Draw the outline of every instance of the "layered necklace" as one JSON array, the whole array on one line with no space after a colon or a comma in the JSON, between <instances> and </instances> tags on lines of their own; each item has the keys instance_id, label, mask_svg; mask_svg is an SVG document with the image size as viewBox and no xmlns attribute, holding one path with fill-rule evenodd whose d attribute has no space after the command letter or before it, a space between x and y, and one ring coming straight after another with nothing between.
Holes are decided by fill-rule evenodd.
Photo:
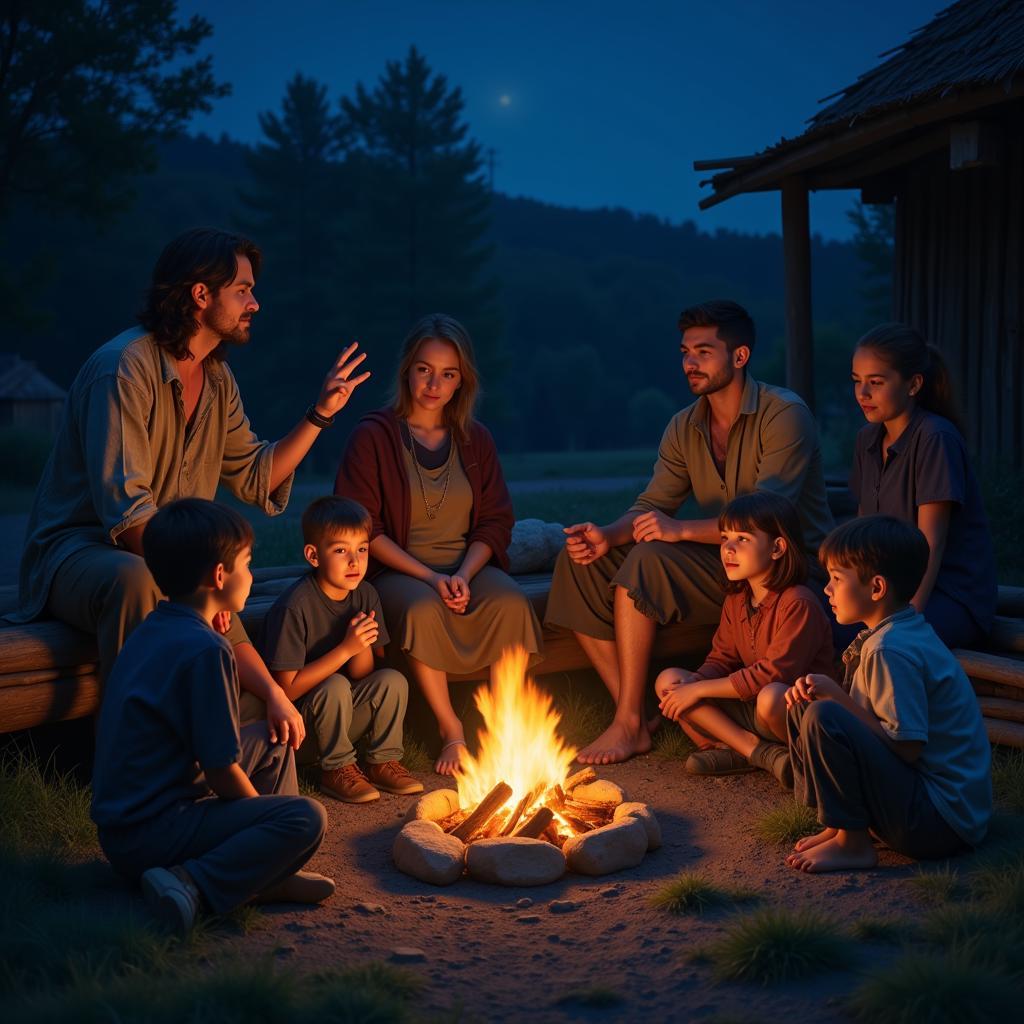
<instances>
[{"instance_id":1,"label":"layered necklace","mask_svg":"<svg viewBox=\"0 0 1024 1024\"><path fill-rule=\"evenodd\" d=\"M450 482L455 451L455 445L449 431L449 452L444 469L442 490L439 500L433 503L429 501L422 468L416 453L416 444L408 423L402 422L403 439L407 442L408 449L412 459L427 517L430 520L434 520L444 503Z\"/></svg>"}]
</instances>

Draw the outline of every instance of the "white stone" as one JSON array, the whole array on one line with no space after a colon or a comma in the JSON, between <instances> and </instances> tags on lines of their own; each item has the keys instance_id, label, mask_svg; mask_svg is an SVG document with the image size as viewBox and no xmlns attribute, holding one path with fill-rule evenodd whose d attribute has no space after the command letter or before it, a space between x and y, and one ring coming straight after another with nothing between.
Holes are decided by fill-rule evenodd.
<instances>
[{"instance_id":1,"label":"white stone","mask_svg":"<svg viewBox=\"0 0 1024 1024\"><path fill-rule=\"evenodd\" d=\"M545 841L531 838L510 837L486 839L471 844L467 850L466 863L469 875L479 881L511 886L528 886L550 884L563 876L566 866L565 857L557 847Z\"/></svg>"},{"instance_id":2,"label":"white stone","mask_svg":"<svg viewBox=\"0 0 1024 1024\"><path fill-rule=\"evenodd\" d=\"M551 570L557 557L565 542L565 534L562 524L550 523L537 519L523 519L513 525L511 542L508 548L508 554L511 574L546 572Z\"/></svg>"},{"instance_id":3,"label":"white stone","mask_svg":"<svg viewBox=\"0 0 1024 1024\"><path fill-rule=\"evenodd\" d=\"M636 866L641 863L648 847L647 832L642 821L634 817L628 817L568 840L562 848L570 870L587 875L598 876Z\"/></svg>"},{"instance_id":4,"label":"white stone","mask_svg":"<svg viewBox=\"0 0 1024 1024\"><path fill-rule=\"evenodd\" d=\"M618 821L627 818L635 818L643 823L647 833L648 843L648 851L658 849L662 844L662 835L660 825L654 813L647 804L638 802L627 802L619 805L615 810L613 816L613 821Z\"/></svg>"},{"instance_id":5,"label":"white stone","mask_svg":"<svg viewBox=\"0 0 1024 1024\"><path fill-rule=\"evenodd\" d=\"M608 780L599 779L593 782L577 786L570 792L571 799L583 803L608 805L609 804L619 804L627 799L626 794L620 786Z\"/></svg>"},{"instance_id":6,"label":"white stone","mask_svg":"<svg viewBox=\"0 0 1024 1024\"><path fill-rule=\"evenodd\" d=\"M407 821L418 820L440 821L452 814L459 808L459 797L457 791L449 789L440 789L424 794L414 803L405 816Z\"/></svg>"},{"instance_id":7,"label":"white stone","mask_svg":"<svg viewBox=\"0 0 1024 1024\"><path fill-rule=\"evenodd\" d=\"M448 885L458 880L463 873L465 846L458 838L445 834L435 822L423 819L408 822L395 838L392 850L392 857L399 870L422 881L437 885Z\"/></svg>"}]
</instances>

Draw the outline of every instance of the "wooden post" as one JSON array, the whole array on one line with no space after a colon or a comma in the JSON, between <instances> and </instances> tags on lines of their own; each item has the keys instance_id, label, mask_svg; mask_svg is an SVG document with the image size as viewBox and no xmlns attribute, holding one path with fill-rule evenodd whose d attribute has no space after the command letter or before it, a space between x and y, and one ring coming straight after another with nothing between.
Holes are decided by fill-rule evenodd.
<instances>
[{"instance_id":1,"label":"wooden post","mask_svg":"<svg viewBox=\"0 0 1024 1024\"><path fill-rule=\"evenodd\" d=\"M811 308L811 251L807 181L801 176L791 176L782 183L782 211L785 281L786 343L786 386L800 395L814 411L813 340Z\"/></svg>"}]
</instances>

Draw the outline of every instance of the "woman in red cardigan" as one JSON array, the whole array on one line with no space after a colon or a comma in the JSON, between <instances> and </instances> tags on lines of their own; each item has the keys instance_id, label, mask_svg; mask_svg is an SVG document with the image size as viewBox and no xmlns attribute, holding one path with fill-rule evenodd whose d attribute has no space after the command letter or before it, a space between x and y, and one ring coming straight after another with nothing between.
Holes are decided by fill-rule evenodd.
<instances>
[{"instance_id":1,"label":"woman in red cardigan","mask_svg":"<svg viewBox=\"0 0 1024 1024\"><path fill-rule=\"evenodd\" d=\"M474 672L495 662L503 648L519 644L535 655L541 650L541 627L525 595L506 572L514 513L492 436L472 415L479 385L471 340L465 328L450 316L435 314L421 318L405 339L393 405L364 416L351 435L337 476L335 492L364 504L373 519L370 549L374 585L379 592L389 632L407 655L412 673L438 721L442 747L434 769L441 774L453 774L466 747L463 728L450 700L447 675Z\"/></svg>"}]
</instances>

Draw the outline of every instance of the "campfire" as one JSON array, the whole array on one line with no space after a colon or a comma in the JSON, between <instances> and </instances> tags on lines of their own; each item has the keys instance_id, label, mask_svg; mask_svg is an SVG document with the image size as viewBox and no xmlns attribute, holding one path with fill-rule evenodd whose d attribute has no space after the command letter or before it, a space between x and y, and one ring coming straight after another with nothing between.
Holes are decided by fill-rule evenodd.
<instances>
[{"instance_id":1,"label":"campfire","mask_svg":"<svg viewBox=\"0 0 1024 1024\"><path fill-rule=\"evenodd\" d=\"M512 885L546 884L562 876L566 868L595 876L637 865L648 850L660 845L660 827L647 805L629 802L616 784L599 779L592 767L571 773L575 750L564 742L558 731L560 720L549 697L527 679L528 652L520 649L507 651L493 668L490 686L479 690L475 699L484 721L477 756L468 755L457 778L458 790L439 790L425 795L416 803L395 842L393 854L397 867L416 878L436 884L450 884L466 871L479 880Z\"/></svg>"}]
</instances>

